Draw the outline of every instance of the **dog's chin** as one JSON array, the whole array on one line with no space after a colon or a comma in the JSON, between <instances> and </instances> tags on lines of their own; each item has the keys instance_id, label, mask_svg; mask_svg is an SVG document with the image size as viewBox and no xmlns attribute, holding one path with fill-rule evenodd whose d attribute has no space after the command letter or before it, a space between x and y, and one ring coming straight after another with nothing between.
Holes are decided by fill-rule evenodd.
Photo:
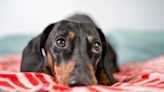
<instances>
[{"instance_id":1,"label":"dog's chin","mask_svg":"<svg viewBox=\"0 0 164 92\"><path fill-rule=\"evenodd\" d=\"M62 81L57 80L57 82L56 80L57 85L65 86L66 87L71 87L67 84L69 83L65 83Z\"/></svg>"},{"instance_id":2,"label":"dog's chin","mask_svg":"<svg viewBox=\"0 0 164 92\"><path fill-rule=\"evenodd\" d=\"M84 85L70 85L67 83L68 84L58 83L56 84L59 85L66 87L76 87L89 86L96 85L96 84Z\"/></svg>"}]
</instances>

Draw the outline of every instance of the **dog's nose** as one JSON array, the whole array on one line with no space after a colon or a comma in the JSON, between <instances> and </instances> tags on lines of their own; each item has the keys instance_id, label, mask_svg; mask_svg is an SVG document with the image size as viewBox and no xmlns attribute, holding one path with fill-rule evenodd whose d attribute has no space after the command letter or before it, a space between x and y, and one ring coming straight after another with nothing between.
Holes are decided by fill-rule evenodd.
<instances>
[{"instance_id":1,"label":"dog's nose","mask_svg":"<svg viewBox=\"0 0 164 92\"><path fill-rule=\"evenodd\" d=\"M68 83L68 84L70 87L79 86L86 86L87 84L86 83L74 80L70 80Z\"/></svg>"}]
</instances>

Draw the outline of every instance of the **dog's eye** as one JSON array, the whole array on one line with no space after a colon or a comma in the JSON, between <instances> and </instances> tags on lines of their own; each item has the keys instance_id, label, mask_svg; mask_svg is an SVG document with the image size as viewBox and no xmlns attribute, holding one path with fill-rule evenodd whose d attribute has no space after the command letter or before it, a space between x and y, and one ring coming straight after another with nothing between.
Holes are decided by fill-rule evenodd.
<instances>
[{"instance_id":1,"label":"dog's eye","mask_svg":"<svg viewBox=\"0 0 164 92\"><path fill-rule=\"evenodd\" d=\"M62 37L58 38L56 41L56 45L60 47L65 47L66 45L65 39Z\"/></svg>"},{"instance_id":2,"label":"dog's eye","mask_svg":"<svg viewBox=\"0 0 164 92\"><path fill-rule=\"evenodd\" d=\"M95 42L93 46L93 51L97 53L101 52L102 48L100 42Z\"/></svg>"}]
</instances>

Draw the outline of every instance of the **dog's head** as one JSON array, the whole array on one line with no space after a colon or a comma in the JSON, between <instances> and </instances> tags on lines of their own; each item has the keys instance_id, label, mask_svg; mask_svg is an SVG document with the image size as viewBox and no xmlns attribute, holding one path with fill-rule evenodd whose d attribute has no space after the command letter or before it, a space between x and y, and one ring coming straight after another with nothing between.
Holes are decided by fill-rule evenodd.
<instances>
[{"instance_id":1,"label":"dog's head","mask_svg":"<svg viewBox=\"0 0 164 92\"><path fill-rule=\"evenodd\" d=\"M104 61L108 50L109 52L109 47L102 32L94 23L88 16L82 15L76 15L74 16L69 18L53 24L49 25L41 34L30 41L23 53L22 65L21 66L21 71L25 71L44 72L51 75L56 77L59 84L67 86L79 86L90 85L100 83L99 81L103 79L97 78L97 75L101 77L101 73L97 73L98 69L102 69L102 71L104 71L107 81L111 83L115 82L112 76L112 72L107 72L106 73L106 69L109 69L108 71L113 71L108 68L104 68ZM110 63L109 66L110 67Z\"/></svg>"}]
</instances>

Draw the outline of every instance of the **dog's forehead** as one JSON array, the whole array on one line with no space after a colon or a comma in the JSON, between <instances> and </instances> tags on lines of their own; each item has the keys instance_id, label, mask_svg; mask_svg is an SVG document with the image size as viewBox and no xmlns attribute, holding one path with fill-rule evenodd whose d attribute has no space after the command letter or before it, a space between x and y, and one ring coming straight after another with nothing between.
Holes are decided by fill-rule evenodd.
<instances>
[{"instance_id":1,"label":"dog's forehead","mask_svg":"<svg viewBox=\"0 0 164 92\"><path fill-rule=\"evenodd\" d=\"M56 24L53 29L51 33L51 34L55 34L52 36L59 35L68 33L72 32L70 33L73 33L78 36L80 35L81 36L89 35L90 36L99 37L99 35L97 29L95 25L91 23L85 23L75 22L63 20L64 21L61 21L57 23Z\"/></svg>"}]
</instances>

